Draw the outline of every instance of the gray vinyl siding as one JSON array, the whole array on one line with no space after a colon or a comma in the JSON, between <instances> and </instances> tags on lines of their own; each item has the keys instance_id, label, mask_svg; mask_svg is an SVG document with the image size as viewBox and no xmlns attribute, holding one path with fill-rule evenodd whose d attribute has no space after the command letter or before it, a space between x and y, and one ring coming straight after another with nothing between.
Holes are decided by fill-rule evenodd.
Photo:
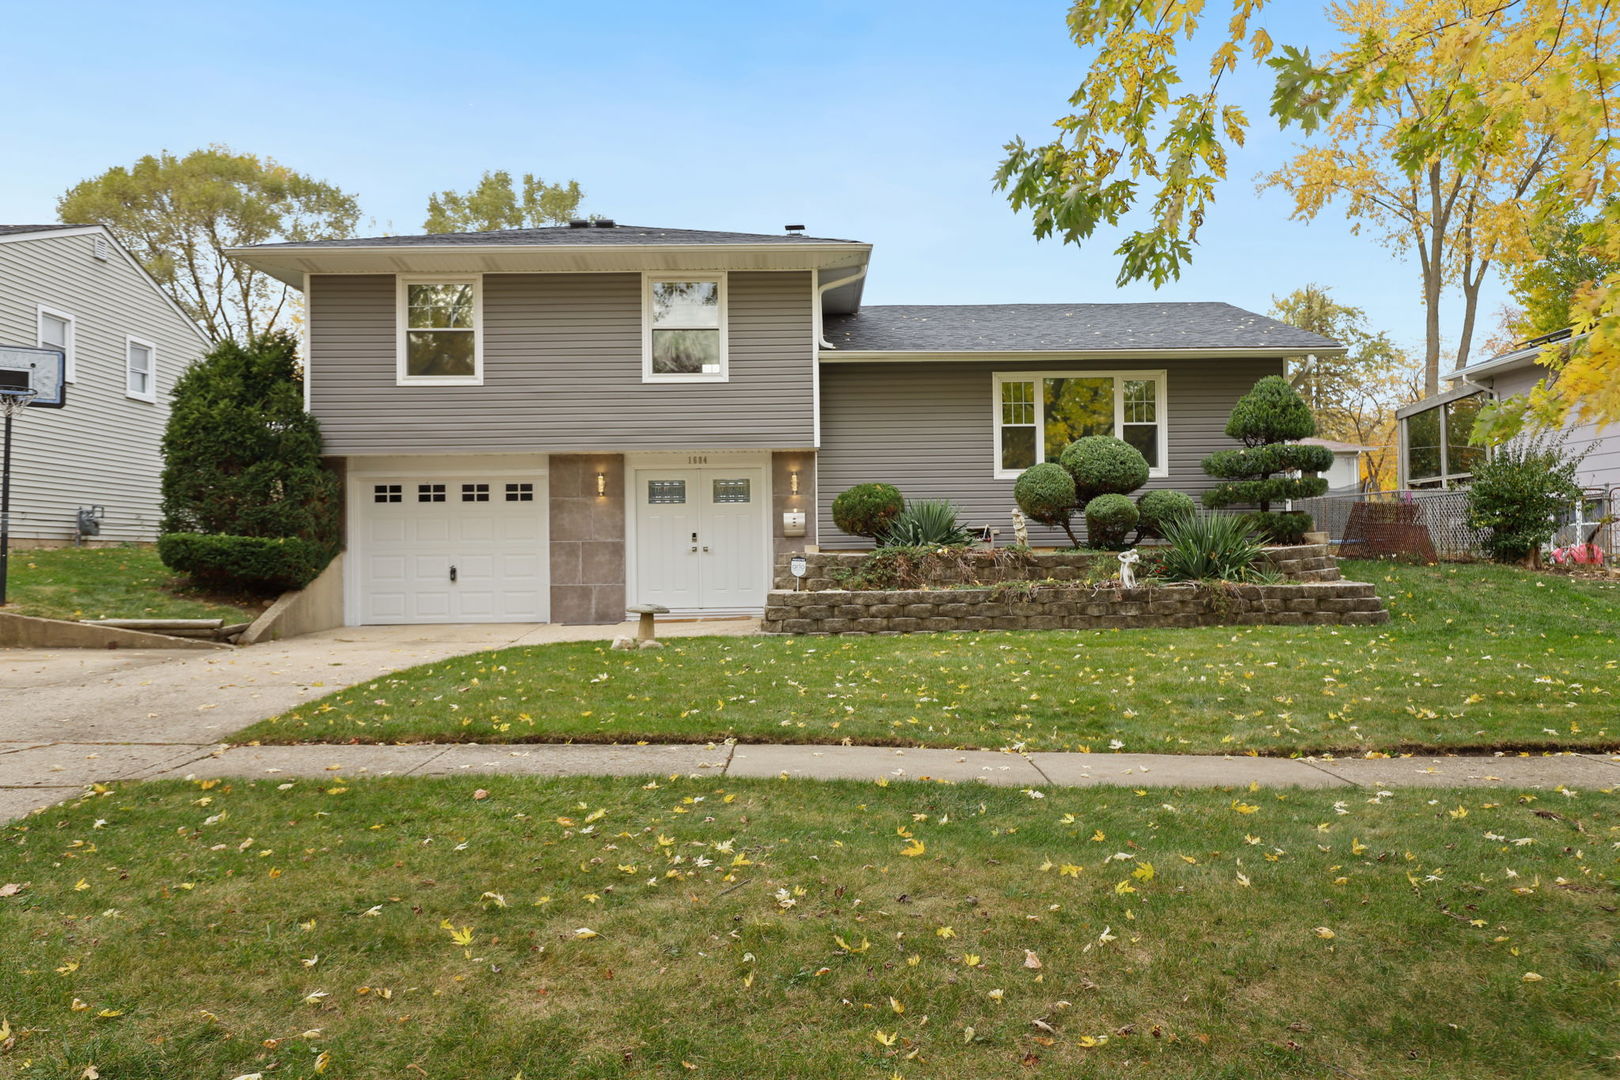
<instances>
[{"instance_id":1,"label":"gray vinyl siding","mask_svg":"<svg viewBox=\"0 0 1620 1080\"><path fill-rule=\"evenodd\" d=\"M1146 488L1171 488L1197 497L1215 482L1200 469L1200 460L1213 450L1239 445L1223 433L1233 404L1262 376L1282 373L1282 360L1173 360L1065 361L1057 359L1034 362L977 361L823 364L821 380L822 446L817 458L817 489L821 547L828 550L871 546L868 541L843 534L832 524L831 501L856 482L887 482L896 485L908 499L943 498L956 503L966 524L998 527L1003 542L1012 541L1013 480L995 479L993 372L1027 370L1166 370L1169 477L1151 479ZM1068 544L1061 530L1031 525L1031 541L1037 544Z\"/></svg>"},{"instance_id":2,"label":"gray vinyl siding","mask_svg":"<svg viewBox=\"0 0 1620 1080\"><path fill-rule=\"evenodd\" d=\"M807 272L732 272L728 280L729 382L684 384L642 383L641 275L615 273L486 275L483 279L483 386L396 386L396 281L391 275L317 276L310 280L311 409L321 421L328 452L337 455L439 452L619 452L643 450L808 448L813 440L812 280Z\"/></svg>"},{"instance_id":3,"label":"gray vinyl siding","mask_svg":"<svg viewBox=\"0 0 1620 1080\"><path fill-rule=\"evenodd\" d=\"M94 235L54 235L0 243L0 343L33 347L38 341L38 304L74 316L78 378L68 386L66 409L29 409L14 423L12 536L27 540L64 541L73 539L76 510L81 506L106 506L101 541L150 541L158 536L162 438L175 379L206 349L200 336L139 269L116 249L105 263L93 258ZM156 404L126 397L126 335L141 338L156 345Z\"/></svg>"},{"instance_id":4,"label":"gray vinyl siding","mask_svg":"<svg viewBox=\"0 0 1620 1080\"><path fill-rule=\"evenodd\" d=\"M1620 425L1601 432L1595 423L1578 421L1566 425L1567 440L1564 447L1569 454L1587 453L1577 471L1577 481L1585 487L1607 489L1620 487ZM1549 373L1546 368L1536 365L1521 370L1506 372L1490 380L1492 390L1500 399L1527 393Z\"/></svg>"}]
</instances>

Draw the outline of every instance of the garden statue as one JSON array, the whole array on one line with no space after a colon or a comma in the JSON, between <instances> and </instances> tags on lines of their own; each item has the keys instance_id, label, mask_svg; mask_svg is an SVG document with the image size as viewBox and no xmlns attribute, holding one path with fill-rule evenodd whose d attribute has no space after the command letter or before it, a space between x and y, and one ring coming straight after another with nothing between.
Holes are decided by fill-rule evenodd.
<instances>
[{"instance_id":1,"label":"garden statue","mask_svg":"<svg viewBox=\"0 0 1620 1080\"><path fill-rule=\"evenodd\" d=\"M1024 513L1016 508L1012 513L1015 542L1018 547L1027 548L1029 543L1027 523Z\"/></svg>"},{"instance_id":2,"label":"garden statue","mask_svg":"<svg viewBox=\"0 0 1620 1080\"><path fill-rule=\"evenodd\" d=\"M1134 549L1121 552L1117 555L1120 565L1120 577L1123 588L1131 589L1136 587L1135 566L1140 560L1140 556Z\"/></svg>"}]
</instances>

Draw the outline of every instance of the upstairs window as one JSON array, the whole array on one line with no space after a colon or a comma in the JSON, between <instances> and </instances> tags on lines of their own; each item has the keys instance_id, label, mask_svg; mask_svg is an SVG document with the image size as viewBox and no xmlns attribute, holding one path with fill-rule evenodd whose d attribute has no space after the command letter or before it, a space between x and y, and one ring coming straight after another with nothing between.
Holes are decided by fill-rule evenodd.
<instances>
[{"instance_id":1,"label":"upstairs window","mask_svg":"<svg viewBox=\"0 0 1620 1080\"><path fill-rule=\"evenodd\" d=\"M1137 448L1149 464L1150 476L1167 477L1167 434L1164 422L1166 382L1164 372L1013 372L995 374L995 476L1010 479L1040 461L1057 461L1066 446L1085 436L1106 435L1121 438Z\"/></svg>"},{"instance_id":2,"label":"upstairs window","mask_svg":"<svg viewBox=\"0 0 1620 1080\"><path fill-rule=\"evenodd\" d=\"M75 318L67 313L41 305L37 308L37 343L39 347L62 350L65 355L65 381L73 382L76 378Z\"/></svg>"},{"instance_id":3,"label":"upstairs window","mask_svg":"<svg viewBox=\"0 0 1620 1080\"><path fill-rule=\"evenodd\" d=\"M482 383L481 297L477 278L401 278L399 285L399 318L398 383L404 384L449 385Z\"/></svg>"},{"instance_id":4,"label":"upstairs window","mask_svg":"<svg viewBox=\"0 0 1620 1080\"><path fill-rule=\"evenodd\" d=\"M647 277L644 304L644 381L725 381L728 373L726 330L726 281L724 276L683 276Z\"/></svg>"},{"instance_id":5,"label":"upstairs window","mask_svg":"<svg viewBox=\"0 0 1620 1080\"><path fill-rule=\"evenodd\" d=\"M156 346L149 342L130 337L126 341L126 395L131 398L156 403L156 375L155 366Z\"/></svg>"}]
</instances>

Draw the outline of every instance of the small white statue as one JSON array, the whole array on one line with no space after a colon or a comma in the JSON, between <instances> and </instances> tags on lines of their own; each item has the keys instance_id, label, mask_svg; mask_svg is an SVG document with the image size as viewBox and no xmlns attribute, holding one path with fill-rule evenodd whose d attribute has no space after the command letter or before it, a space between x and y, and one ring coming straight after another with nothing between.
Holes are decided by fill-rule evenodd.
<instances>
[{"instance_id":1,"label":"small white statue","mask_svg":"<svg viewBox=\"0 0 1620 1080\"><path fill-rule=\"evenodd\" d=\"M1134 550L1128 550L1119 553L1118 558L1120 565L1120 578L1123 588L1131 589L1136 587L1135 566L1140 560L1140 555Z\"/></svg>"},{"instance_id":2,"label":"small white statue","mask_svg":"<svg viewBox=\"0 0 1620 1080\"><path fill-rule=\"evenodd\" d=\"M1025 516L1021 510L1015 509L1011 513L1016 546L1026 549L1029 545L1027 522Z\"/></svg>"},{"instance_id":3,"label":"small white statue","mask_svg":"<svg viewBox=\"0 0 1620 1080\"><path fill-rule=\"evenodd\" d=\"M611 646L612 650L633 650L637 647L634 640L625 636L619 636L614 639Z\"/></svg>"}]
</instances>

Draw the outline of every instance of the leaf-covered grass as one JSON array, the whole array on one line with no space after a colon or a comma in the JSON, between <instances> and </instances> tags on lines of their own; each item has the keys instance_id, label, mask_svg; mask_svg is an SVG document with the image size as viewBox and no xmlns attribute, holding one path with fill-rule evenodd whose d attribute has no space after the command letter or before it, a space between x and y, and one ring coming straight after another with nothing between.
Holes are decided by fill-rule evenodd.
<instances>
[{"instance_id":1,"label":"leaf-covered grass","mask_svg":"<svg viewBox=\"0 0 1620 1080\"><path fill-rule=\"evenodd\" d=\"M1381 627L1255 627L924 635L862 638L693 638L669 640L664 650L613 652L605 642L536 646L475 654L407 670L333 694L238 733L241 741L686 741L839 742L1058 750L1294 753L1620 745L1620 586L1501 567L1351 563L1346 576L1376 582L1394 617Z\"/></svg>"},{"instance_id":2,"label":"leaf-covered grass","mask_svg":"<svg viewBox=\"0 0 1620 1080\"><path fill-rule=\"evenodd\" d=\"M132 545L119 547L32 549L11 552L7 606L3 610L9 613L69 620L109 618L224 618L228 624L251 619L259 612L244 599L240 605L229 600L198 593L160 562L154 546Z\"/></svg>"},{"instance_id":3,"label":"leaf-covered grass","mask_svg":"<svg viewBox=\"0 0 1620 1080\"><path fill-rule=\"evenodd\" d=\"M1050 790L1040 794L972 786L746 781L471 778L346 781L172 782L126 787L0 830L0 882L24 885L0 903L0 1017L11 1027L0 1074L33 1080L176 1078L576 1077L885 1078L1048 1076L1174 1078L1507 1078L1612 1076L1620 1046L1620 944L1615 940L1617 801L1613 795L1480 792Z\"/></svg>"}]
</instances>

